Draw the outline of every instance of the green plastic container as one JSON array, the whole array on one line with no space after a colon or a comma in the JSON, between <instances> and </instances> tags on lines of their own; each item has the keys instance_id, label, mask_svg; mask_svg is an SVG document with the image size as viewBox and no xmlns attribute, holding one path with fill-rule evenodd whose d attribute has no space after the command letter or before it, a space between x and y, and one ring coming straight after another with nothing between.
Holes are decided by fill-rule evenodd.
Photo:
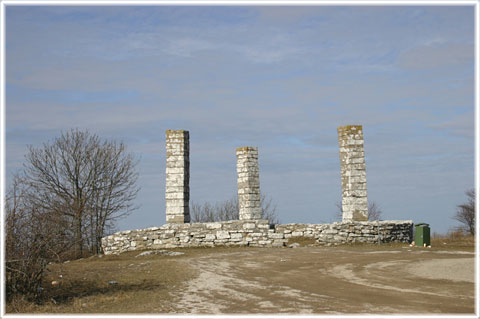
<instances>
[{"instance_id":1,"label":"green plastic container","mask_svg":"<svg viewBox=\"0 0 480 319\"><path fill-rule=\"evenodd\" d=\"M424 245L429 246L430 244L430 231L429 224L423 223L417 223L419 224L415 224L415 246L424 247Z\"/></svg>"}]
</instances>

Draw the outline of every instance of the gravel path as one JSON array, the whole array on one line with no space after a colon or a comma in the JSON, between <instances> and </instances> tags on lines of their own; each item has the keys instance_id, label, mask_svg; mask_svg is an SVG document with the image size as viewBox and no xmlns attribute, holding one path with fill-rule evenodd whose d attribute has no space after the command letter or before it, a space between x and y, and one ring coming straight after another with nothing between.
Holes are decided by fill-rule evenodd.
<instances>
[{"instance_id":1,"label":"gravel path","mask_svg":"<svg viewBox=\"0 0 480 319\"><path fill-rule=\"evenodd\" d=\"M441 280L443 279L458 282L467 282L474 283L474 257L470 258L462 258L440 259L422 261L413 263L408 267L408 271L413 275L425 278Z\"/></svg>"},{"instance_id":2,"label":"gravel path","mask_svg":"<svg viewBox=\"0 0 480 319\"><path fill-rule=\"evenodd\" d=\"M184 289L172 293L176 301L178 313L211 314L264 314L268 313L299 314L357 314L376 313L380 314L413 313L429 314L434 313L474 313L474 259L472 254L416 249L395 249L315 247L303 247L292 249L283 248L273 249L232 249L205 251L201 255L183 258L182 263L197 270L197 277L188 282Z\"/></svg>"}]
</instances>

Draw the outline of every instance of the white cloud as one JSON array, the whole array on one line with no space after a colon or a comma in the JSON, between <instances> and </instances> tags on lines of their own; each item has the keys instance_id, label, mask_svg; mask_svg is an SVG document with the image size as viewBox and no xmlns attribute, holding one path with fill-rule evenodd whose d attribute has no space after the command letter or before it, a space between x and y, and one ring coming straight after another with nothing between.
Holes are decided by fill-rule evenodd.
<instances>
[{"instance_id":1,"label":"white cloud","mask_svg":"<svg viewBox=\"0 0 480 319\"><path fill-rule=\"evenodd\" d=\"M103 23L104 16L97 14L92 25L60 20L43 28L28 23L35 15L18 24L17 32L9 33L6 39L16 39L7 46L7 81L14 89L7 92L7 126L25 135L7 134L8 168L20 163L22 144L41 142L62 130L77 126L106 137L126 140L131 150L144 156L141 166L142 182L146 189L141 199L146 205L142 211L156 216L155 223L162 222L164 130L170 128L188 129L191 133L192 170L192 199L219 200L235 192L234 147L257 144L260 148L262 189L272 195L282 215L292 221L314 222L327 215L340 195L340 184L336 126L353 123L363 124L365 128L369 192L380 198L392 217L422 213L419 203L425 198L462 189L474 169L469 156L473 149L473 102L473 77L455 67L472 61L472 49L453 23L438 27L427 11L404 26L404 15L395 15L396 9L381 10L366 8L344 10L340 8L323 24L323 17L309 7L261 7L261 20L254 23L225 23L196 27L193 20L173 25L153 23L147 27L137 28L141 14L127 27L112 27L112 23ZM95 94L114 95L125 90L134 92L135 97L109 101L95 100ZM82 95L80 102L63 102L61 96L64 91ZM142 227L137 216L125 221L125 227ZM455 108L471 113L451 118ZM453 197L444 196L435 201L451 204ZM395 198L410 203L408 213ZM397 62L397 54L401 48L413 48L405 51ZM427 72L410 72L425 67ZM447 64L454 67L446 70L441 69ZM158 196L151 198L146 196L156 192ZM319 18L303 20L305 16ZM468 137L459 139L456 134Z\"/></svg>"}]
</instances>

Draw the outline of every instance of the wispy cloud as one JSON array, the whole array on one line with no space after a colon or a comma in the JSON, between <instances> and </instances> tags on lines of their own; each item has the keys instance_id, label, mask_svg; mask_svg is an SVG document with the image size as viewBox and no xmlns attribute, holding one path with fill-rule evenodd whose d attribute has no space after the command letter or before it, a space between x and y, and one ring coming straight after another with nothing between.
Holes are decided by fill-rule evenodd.
<instances>
[{"instance_id":1,"label":"wispy cloud","mask_svg":"<svg viewBox=\"0 0 480 319\"><path fill-rule=\"evenodd\" d=\"M440 123L433 124L429 125L434 128L447 131L459 136L466 137L470 139L473 143L475 123L474 118L474 112L469 112L467 113L455 116L450 119Z\"/></svg>"},{"instance_id":2,"label":"wispy cloud","mask_svg":"<svg viewBox=\"0 0 480 319\"><path fill-rule=\"evenodd\" d=\"M276 7L162 7L22 7L7 9L7 108L7 171L20 167L23 160L22 150L26 144L39 144L72 127L85 128L104 137L124 140L135 154L141 156L140 173L142 211L121 223L123 229L163 223L164 152L164 131L171 128L188 129L191 133L192 200L217 201L235 194L235 147L246 145L260 146L261 190L274 197L283 222L327 222L336 209L334 203L341 197L336 127L345 124L363 124L365 129L369 195L384 207L386 218L432 218L434 228L446 230L451 221L449 208L461 202L464 190L473 183L473 78L473 13L463 7L340 7L320 6ZM424 212L435 207L435 217Z\"/></svg>"},{"instance_id":3,"label":"wispy cloud","mask_svg":"<svg viewBox=\"0 0 480 319\"><path fill-rule=\"evenodd\" d=\"M474 44L454 43L442 43L442 45L436 44L432 46L432 42L430 45L421 46L410 49L402 53L399 57L399 65L402 67L414 70L425 69L450 67L465 64L471 65L474 55Z\"/></svg>"}]
</instances>

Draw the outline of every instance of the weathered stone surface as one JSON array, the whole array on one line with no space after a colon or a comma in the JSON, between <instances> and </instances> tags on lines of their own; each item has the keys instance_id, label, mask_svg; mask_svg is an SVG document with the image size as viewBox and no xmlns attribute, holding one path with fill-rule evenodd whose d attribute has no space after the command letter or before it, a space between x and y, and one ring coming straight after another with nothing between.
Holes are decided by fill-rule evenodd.
<instances>
[{"instance_id":1,"label":"weathered stone surface","mask_svg":"<svg viewBox=\"0 0 480 319\"><path fill-rule=\"evenodd\" d=\"M232 221L214 223L172 224L166 224L162 226L130 231L119 232L102 239L102 246L105 254L116 254L127 251L148 249L158 249L184 247L196 247L221 245L230 246L275 247L283 247L292 234L303 234L302 236L315 238L317 243L325 245L333 245L349 243L362 243L411 242L413 235L413 221L391 221L361 222L353 221L329 224L291 224L275 225L275 229L269 229L268 220L237 220Z\"/></svg>"},{"instance_id":2,"label":"weathered stone surface","mask_svg":"<svg viewBox=\"0 0 480 319\"><path fill-rule=\"evenodd\" d=\"M217 231L216 234L216 238L219 239L226 239L230 238L230 235L228 231Z\"/></svg>"},{"instance_id":3,"label":"weathered stone surface","mask_svg":"<svg viewBox=\"0 0 480 319\"><path fill-rule=\"evenodd\" d=\"M282 239L284 238L284 234L282 233L268 233L268 236L267 237L271 239Z\"/></svg>"},{"instance_id":4,"label":"weathered stone surface","mask_svg":"<svg viewBox=\"0 0 480 319\"><path fill-rule=\"evenodd\" d=\"M166 219L167 223L190 223L189 204L189 132L182 130L166 130L166 148L167 154L166 163L166 189L165 193L166 205Z\"/></svg>"},{"instance_id":5,"label":"weathered stone surface","mask_svg":"<svg viewBox=\"0 0 480 319\"><path fill-rule=\"evenodd\" d=\"M342 210L343 214L342 219L344 222L351 221L368 221L368 208L366 182L366 172L364 154L364 149L363 130L361 125L348 125L337 128L340 153L341 175L342 187Z\"/></svg>"},{"instance_id":6,"label":"weathered stone surface","mask_svg":"<svg viewBox=\"0 0 480 319\"><path fill-rule=\"evenodd\" d=\"M166 189L166 214L167 224L161 226L144 229L119 232L102 239L102 246L105 254L117 254L125 251L183 247L193 247L222 245L227 246L284 247L289 238L302 237L315 238L318 244L331 245L359 242L363 243L408 242L412 240L413 221L392 221L368 222L368 209L365 162L363 146L363 134L361 126L346 126L338 128L341 168L343 222L330 224L292 224L276 225L272 230L267 220L261 220L260 191L258 160L258 149L254 147L243 147L236 150L237 161L238 191L240 220L210 223L189 223L189 135L187 131L167 130Z\"/></svg>"},{"instance_id":7,"label":"weathered stone surface","mask_svg":"<svg viewBox=\"0 0 480 319\"><path fill-rule=\"evenodd\" d=\"M237 163L237 182L238 190L239 212L239 220L255 220L261 218L260 193L258 157L258 147L241 147L236 149Z\"/></svg>"}]
</instances>

